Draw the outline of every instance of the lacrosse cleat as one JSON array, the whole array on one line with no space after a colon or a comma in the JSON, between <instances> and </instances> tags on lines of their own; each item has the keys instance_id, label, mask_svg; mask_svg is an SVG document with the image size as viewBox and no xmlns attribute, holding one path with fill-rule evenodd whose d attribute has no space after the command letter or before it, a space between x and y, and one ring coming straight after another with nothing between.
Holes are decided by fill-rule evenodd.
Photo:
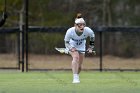
<instances>
[{"instance_id":1,"label":"lacrosse cleat","mask_svg":"<svg viewBox=\"0 0 140 93\"><path fill-rule=\"evenodd\" d=\"M80 83L80 80L78 79L74 79L72 83L76 83L74 84L79 83Z\"/></svg>"}]
</instances>

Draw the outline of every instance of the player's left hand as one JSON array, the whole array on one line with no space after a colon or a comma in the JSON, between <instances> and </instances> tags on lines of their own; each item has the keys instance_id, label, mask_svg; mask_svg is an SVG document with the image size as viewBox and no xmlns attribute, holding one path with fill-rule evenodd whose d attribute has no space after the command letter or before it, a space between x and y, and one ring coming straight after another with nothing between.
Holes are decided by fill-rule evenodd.
<instances>
[{"instance_id":1,"label":"player's left hand","mask_svg":"<svg viewBox=\"0 0 140 93\"><path fill-rule=\"evenodd\" d=\"M88 53L93 53L93 49L92 48L88 48L87 52L88 50Z\"/></svg>"}]
</instances>

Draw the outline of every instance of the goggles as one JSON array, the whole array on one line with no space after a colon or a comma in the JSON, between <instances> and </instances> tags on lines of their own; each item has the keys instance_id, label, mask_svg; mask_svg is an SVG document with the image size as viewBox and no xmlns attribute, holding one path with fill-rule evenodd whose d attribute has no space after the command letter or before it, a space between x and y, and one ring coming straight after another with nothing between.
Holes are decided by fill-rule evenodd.
<instances>
[{"instance_id":1,"label":"goggles","mask_svg":"<svg viewBox=\"0 0 140 93\"><path fill-rule=\"evenodd\" d=\"M82 27L81 26L85 27L87 25L84 23L80 23L76 24L78 27Z\"/></svg>"}]
</instances>

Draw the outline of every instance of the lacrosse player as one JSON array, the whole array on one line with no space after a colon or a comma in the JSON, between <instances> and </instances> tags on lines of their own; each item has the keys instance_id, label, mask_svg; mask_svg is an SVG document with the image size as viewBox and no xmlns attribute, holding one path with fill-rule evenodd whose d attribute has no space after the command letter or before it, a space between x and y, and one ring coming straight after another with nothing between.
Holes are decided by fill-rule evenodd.
<instances>
[{"instance_id":1,"label":"lacrosse player","mask_svg":"<svg viewBox=\"0 0 140 93\"><path fill-rule=\"evenodd\" d=\"M92 53L93 49L94 49L94 45L95 35L93 31L94 30L91 30L88 26L87 28L86 23L84 19L83 17L82 19L82 14L80 13L78 13L76 19L75 17L75 22L74 27L69 28L66 33L64 38L66 50L67 48L69 51L69 53L72 57L72 66L73 78L73 82L71 83L80 83L79 74L81 70L81 65L82 67L83 59L85 54L86 53L82 51L86 51L86 38L89 37L90 37L89 47L87 48L88 52L88 53ZM76 50L80 50L83 52L78 51Z\"/></svg>"}]
</instances>

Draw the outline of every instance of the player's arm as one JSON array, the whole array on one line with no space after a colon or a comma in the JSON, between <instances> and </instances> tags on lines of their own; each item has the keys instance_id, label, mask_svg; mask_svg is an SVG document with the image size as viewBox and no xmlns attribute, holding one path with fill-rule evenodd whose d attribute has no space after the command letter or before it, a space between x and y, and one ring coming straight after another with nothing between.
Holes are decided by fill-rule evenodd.
<instances>
[{"instance_id":1,"label":"player's arm","mask_svg":"<svg viewBox=\"0 0 140 93\"><path fill-rule=\"evenodd\" d=\"M70 44L69 41L65 41L65 47L69 49L69 50L73 48Z\"/></svg>"},{"instance_id":2,"label":"player's arm","mask_svg":"<svg viewBox=\"0 0 140 93\"><path fill-rule=\"evenodd\" d=\"M88 49L90 53L91 52L94 50L94 46L95 36L93 31L91 32L89 38L90 36L89 47Z\"/></svg>"},{"instance_id":3,"label":"player's arm","mask_svg":"<svg viewBox=\"0 0 140 93\"><path fill-rule=\"evenodd\" d=\"M73 52L76 51L76 47L75 49L73 45L72 47L69 42L70 41L65 41L65 47L69 49L69 51Z\"/></svg>"},{"instance_id":4,"label":"player's arm","mask_svg":"<svg viewBox=\"0 0 140 93\"><path fill-rule=\"evenodd\" d=\"M77 50L73 47L75 46L73 46L69 43L71 38L71 29L68 29L67 31L64 39L65 43L65 47L68 49L70 50L68 51L74 51Z\"/></svg>"},{"instance_id":5,"label":"player's arm","mask_svg":"<svg viewBox=\"0 0 140 93\"><path fill-rule=\"evenodd\" d=\"M90 37L89 48L90 48L94 49L94 45L95 37Z\"/></svg>"}]
</instances>

